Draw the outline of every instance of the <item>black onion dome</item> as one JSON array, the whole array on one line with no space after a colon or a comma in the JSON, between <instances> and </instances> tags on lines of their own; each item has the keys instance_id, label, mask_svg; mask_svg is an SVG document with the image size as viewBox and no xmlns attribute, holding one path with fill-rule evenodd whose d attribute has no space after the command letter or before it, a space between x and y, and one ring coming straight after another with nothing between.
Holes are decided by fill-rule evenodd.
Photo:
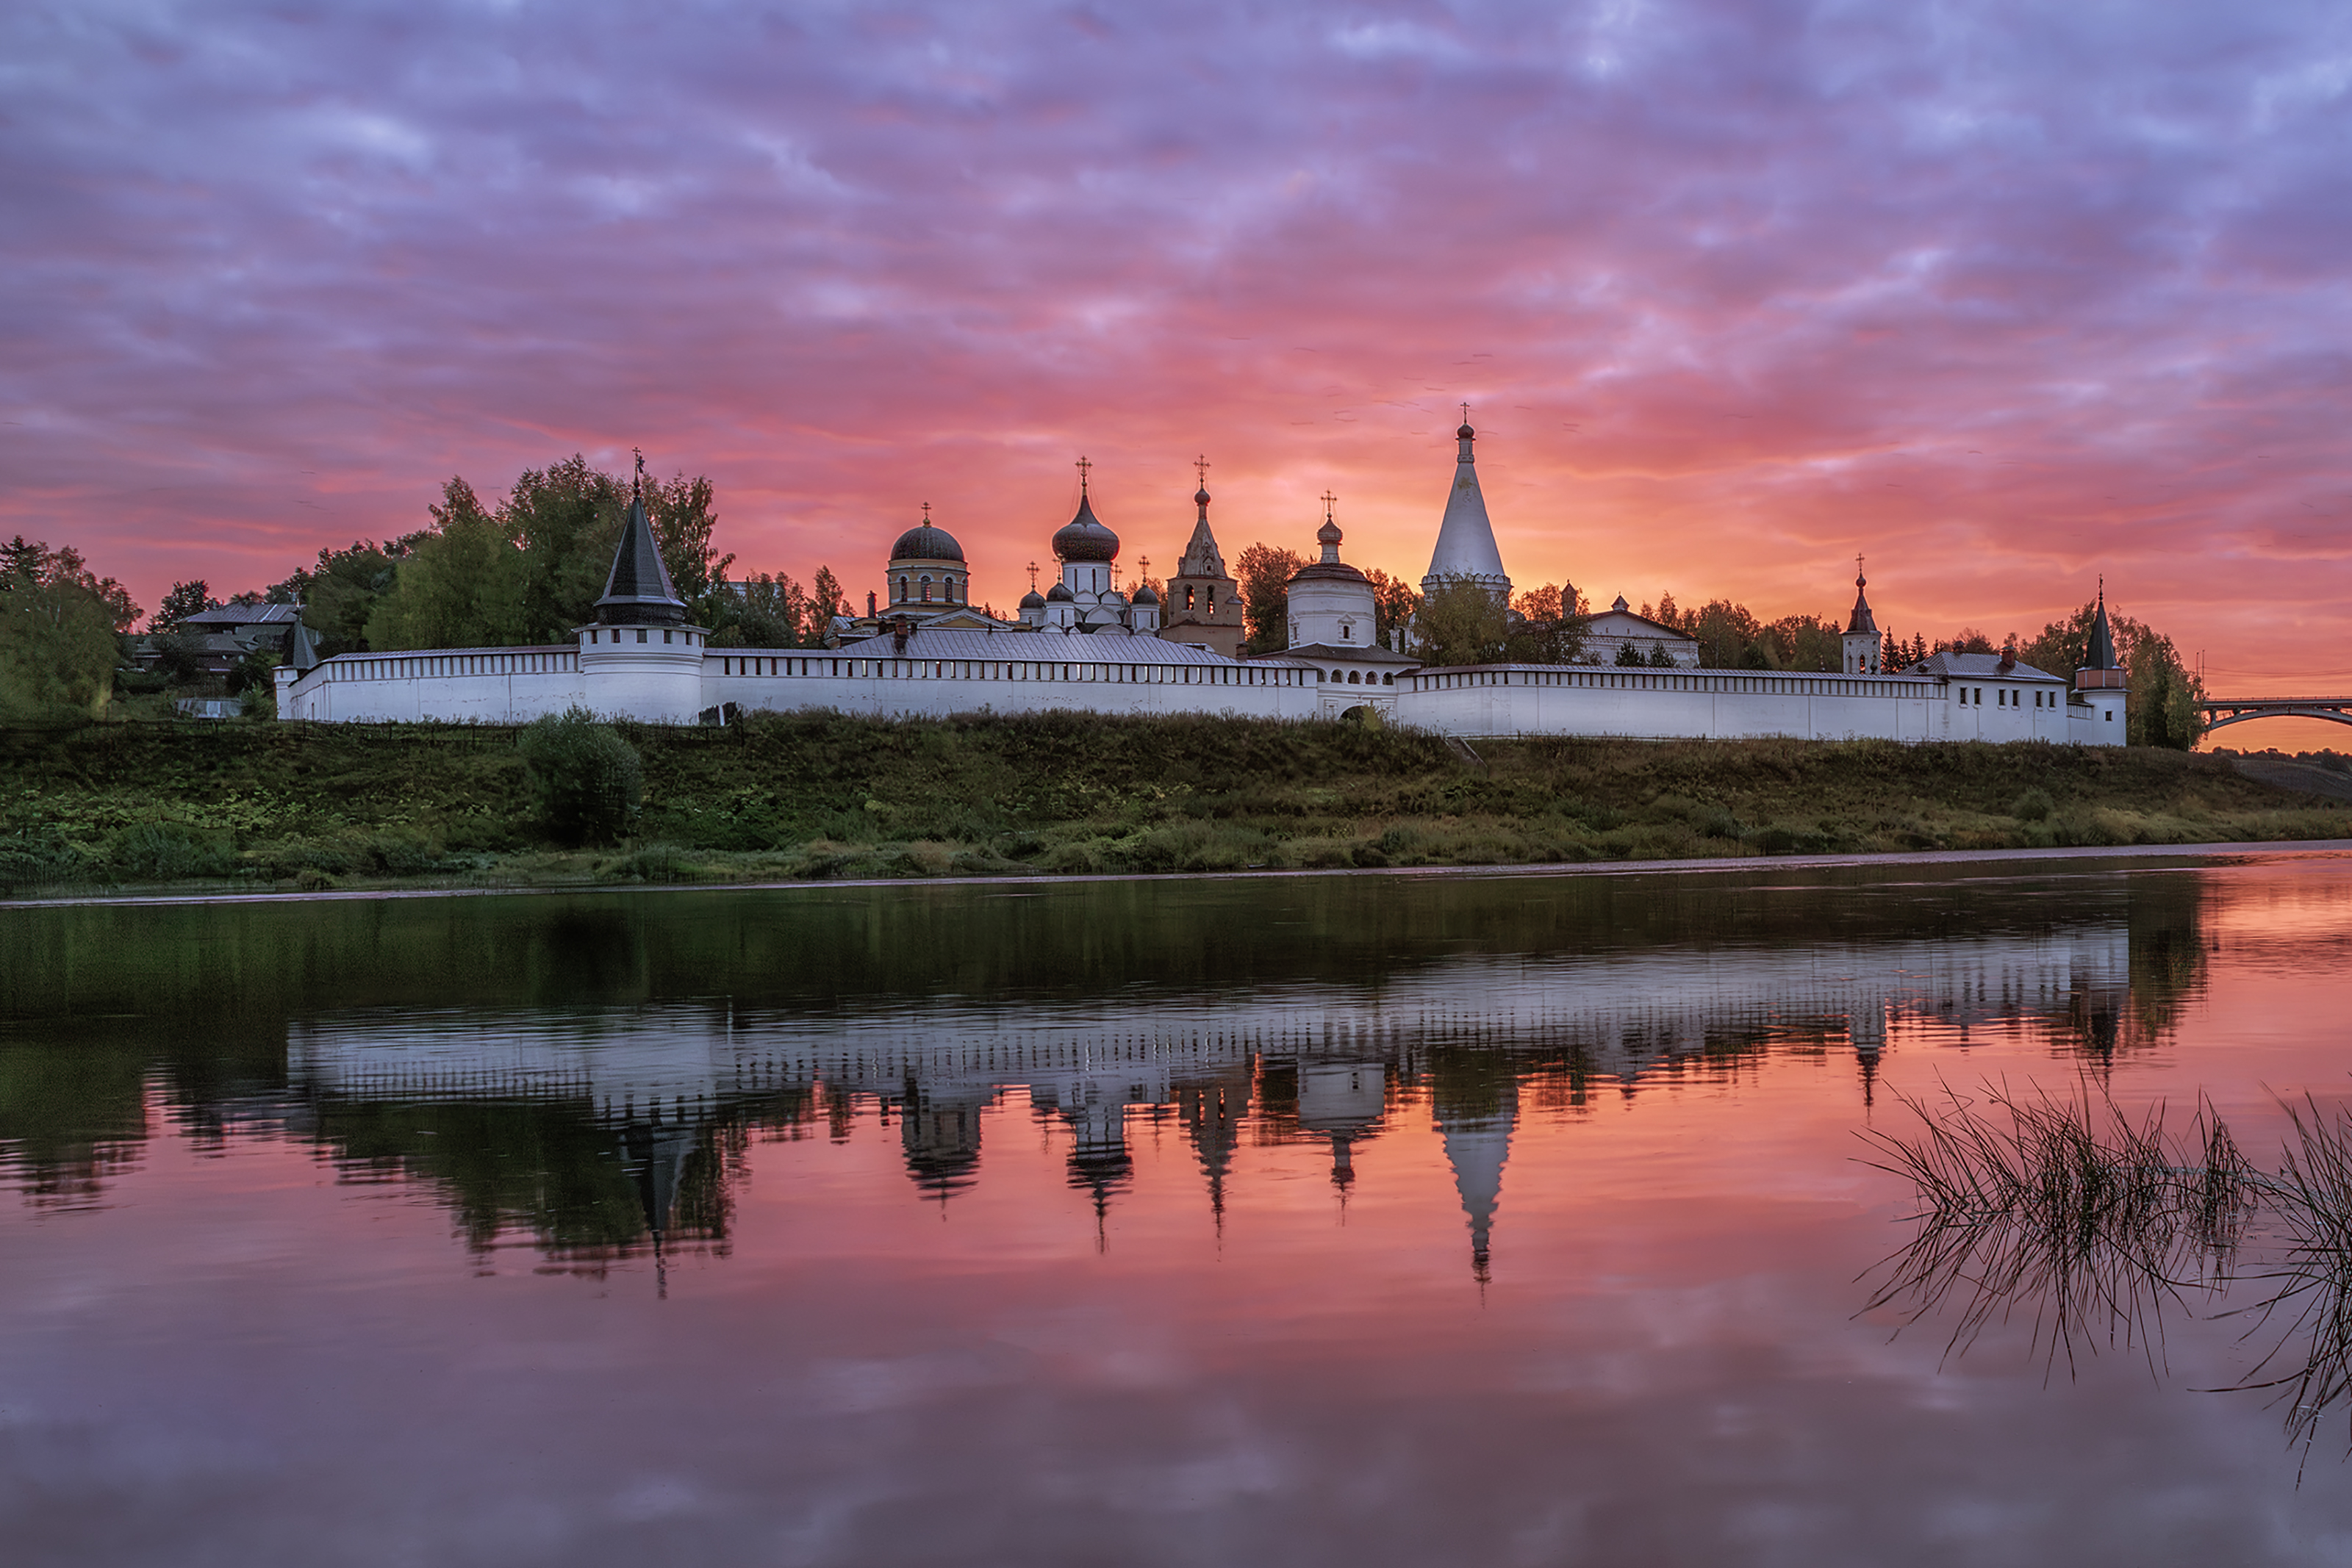
<instances>
[{"instance_id":1,"label":"black onion dome","mask_svg":"<svg viewBox=\"0 0 2352 1568\"><path fill-rule=\"evenodd\" d=\"M899 536L893 547L890 559L894 560L936 560L963 564L965 557L960 544L946 531L927 521Z\"/></svg>"},{"instance_id":2,"label":"black onion dome","mask_svg":"<svg viewBox=\"0 0 2352 1568\"><path fill-rule=\"evenodd\" d=\"M1457 430L1457 439L1470 440L1475 437L1475 431L1472 425L1465 422Z\"/></svg>"},{"instance_id":3,"label":"black onion dome","mask_svg":"<svg viewBox=\"0 0 2352 1568\"><path fill-rule=\"evenodd\" d=\"M1097 518L1091 509L1090 500L1082 495L1080 506L1072 521L1055 533L1051 546L1057 558L1064 561L1092 562L1108 562L1116 559L1119 548L1118 537Z\"/></svg>"},{"instance_id":4,"label":"black onion dome","mask_svg":"<svg viewBox=\"0 0 2352 1568\"><path fill-rule=\"evenodd\" d=\"M1019 602L1019 608L1023 610L1040 609L1044 607L1046 601L1045 597L1032 589Z\"/></svg>"},{"instance_id":5,"label":"black onion dome","mask_svg":"<svg viewBox=\"0 0 2352 1568\"><path fill-rule=\"evenodd\" d=\"M1160 595L1147 582L1138 588L1132 598L1132 602L1138 604L1157 604L1160 602Z\"/></svg>"},{"instance_id":6,"label":"black onion dome","mask_svg":"<svg viewBox=\"0 0 2352 1568\"><path fill-rule=\"evenodd\" d=\"M1075 595L1065 583L1057 582L1046 592L1045 599L1050 601L1075 602Z\"/></svg>"}]
</instances>

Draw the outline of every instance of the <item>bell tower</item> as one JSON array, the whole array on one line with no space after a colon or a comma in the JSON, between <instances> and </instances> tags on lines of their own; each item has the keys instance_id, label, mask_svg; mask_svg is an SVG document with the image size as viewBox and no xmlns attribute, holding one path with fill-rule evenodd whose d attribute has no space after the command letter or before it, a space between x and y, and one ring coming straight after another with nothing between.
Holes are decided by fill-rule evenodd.
<instances>
[{"instance_id":1,"label":"bell tower","mask_svg":"<svg viewBox=\"0 0 2352 1568\"><path fill-rule=\"evenodd\" d=\"M1160 635L1169 641L1203 645L1226 657L1239 658L1246 632L1238 582L1228 573L1208 517L1211 496L1204 483L1209 462L1203 456L1194 460L1199 486L1193 497L1198 516L1177 571L1168 580Z\"/></svg>"},{"instance_id":2,"label":"bell tower","mask_svg":"<svg viewBox=\"0 0 2352 1568\"><path fill-rule=\"evenodd\" d=\"M1862 571L1863 558L1857 555L1857 596L1848 626L1842 639L1843 657L1843 669L1846 674L1882 674L1883 643L1866 598L1866 578Z\"/></svg>"}]
</instances>

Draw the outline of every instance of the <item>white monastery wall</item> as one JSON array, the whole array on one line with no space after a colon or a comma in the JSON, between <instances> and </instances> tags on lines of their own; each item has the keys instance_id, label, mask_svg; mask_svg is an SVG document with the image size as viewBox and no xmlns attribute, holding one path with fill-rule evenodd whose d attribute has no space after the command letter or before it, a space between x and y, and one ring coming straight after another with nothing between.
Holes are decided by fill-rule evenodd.
<instances>
[{"instance_id":1,"label":"white monastery wall","mask_svg":"<svg viewBox=\"0 0 2352 1568\"><path fill-rule=\"evenodd\" d=\"M577 706L604 716L679 724L727 703L742 711L827 710L876 718L1072 710L1109 715L1203 714L1290 719L1331 716L1363 702L1401 724L1461 738L1572 735L1660 738L1852 738L2123 743L2122 692L2090 692L2081 703L2054 682L1764 672L1496 664L1399 674L1392 687L1351 686L1304 661L1234 662L1192 648L1167 663L1167 645L1140 638L972 637L980 652L1059 653L1051 659L878 657L878 650L514 649L340 656L279 685L280 717L322 722L520 722Z\"/></svg>"},{"instance_id":2,"label":"white monastery wall","mask_svg":"<svg viewBox=\"0 0 2352 1568\"><path fill-rule=\"evenodd\" d=\"M520 723L587 702L578 647L564 645L553 647L428 651L399 653L347 655L326 661L295 679L291 670L280 670L278 691L279 718L325 722L441 722Z\"/></svg>"},{"instance_id":3,"label":"white monastery wall","mask_svg":"<svg viewBox=\"0 0 2352 1568\"><path fill-rule=\"evenodd\" d=\"M1078 639L1079 647L1097 657L940 659L786 652L713 654L705 664L702 708L730 702L746 710L826 709L866 717L940 716L985 711L1000 714L1067 710L1121 715L1201 713L1302 719L1317 712L1318 694L1310 671L1234 663L1210 654L1186 663L1140 663L1120 653L1159 655L1165 645L1145 645L1145 639ZM1068 653L1067 638L1038 636L1029 652Z\"/></svg>"}]
</instances>

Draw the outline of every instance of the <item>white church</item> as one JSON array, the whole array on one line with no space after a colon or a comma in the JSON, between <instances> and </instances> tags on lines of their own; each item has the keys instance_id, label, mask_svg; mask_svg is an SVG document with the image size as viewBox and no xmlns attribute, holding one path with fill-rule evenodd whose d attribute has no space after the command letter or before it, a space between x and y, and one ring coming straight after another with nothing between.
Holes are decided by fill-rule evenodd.
<instances>
[{"instance_id":1,"label":"white church","mask_svg":"<svg viewBox=\"0 0 2352 1568\"><path fill-rule=\"evenodd\" d=\"M688 616L660 558L641 494L634 497L595 621L562 645L352 653L277 673L278 715L289 722L521 722L574 707L641 722L688 725L757 710L823 709L886 718L1065 709L1109 714L1201 713L1289 719L1336 718L1360 707L1392 723L1460 738L1538 736L2044 740L2114 746L2124 743L2124 681L2101 598L2088 664L2067 678L1991 654L1939 653L1900 674L1881 668L1881 642L1861 580L1838 674L1701 669L1693 639L1617 604L1592 619L1588 644L1602 659L1629 645L1645 664L1426 665L1379 641L1371 583L1339 557L1343 536L1327 499L1317 557L1289 580L1288 646L1276 654L1241 654L1239 592L1210 533L1205 482L1191 543L1163 600L1145 583L1130 595L1117 588L1119 538L1096 516L1082 470L1080 507L1050 541L1060 570L1051 591L1024 597L1018 621L1003 622L971 607L962 549L930 519L898 538L886 574L891 603L840 625L840 645L818 649L713 648ZM1478 483L1473 428L1466 421L1423 591L1471 580L1507 604L1511 588Z\"/></svg>"}]
</instances>

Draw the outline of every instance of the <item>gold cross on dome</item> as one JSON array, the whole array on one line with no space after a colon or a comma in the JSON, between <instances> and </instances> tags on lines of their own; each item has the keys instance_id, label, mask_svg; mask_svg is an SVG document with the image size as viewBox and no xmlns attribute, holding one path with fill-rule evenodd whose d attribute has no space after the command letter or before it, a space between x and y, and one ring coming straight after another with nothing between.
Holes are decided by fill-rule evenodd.
<instances>
[{"instance_id":1,"label":"gold cross on dome","mask_svg":"<svg viewBox=\"0 0 2352 1568\"><path fill-rule=\"evenodd\" d=\"M1336 496L1327 489L1320 498L1326 506L1326 523L1332 521L1332 510L1336 501Z\"/></svg>"},{"instance_id":2,"label":"gold cross on dome","mask_svg":"<svg viewBox=\"0 0 2352 1568\"><path fill-rule=\"evenodd\" d=\"M1089 460L1083 455L1076 461L1076 465L1081 474L1082 495L1086 494L1090 470L1092 465Z\"/></svg>"},{"instance_id":3,"label":"gold cross on dome","mask_svg":"<svg viewBox=\"0 0 2352 1568\"><path fill-rule=\"evenodd\" d=\"M1460 404L1463 422L1465 425L1469 421L1469 408L1466 401Z\"/></svg>"},{"instance_id":4,"label":"gold cross on dome","mask_svg":"<svg viewBox=\"0 0 2352 1568\"><path fill-rule=\"evenodd\" d=\"M1026 568L1030 581L1030 588L1034 592L1040 566L1033 560Z\"/></svg>"},{"instance_id":5,"label":"gold cross on dome","mask_svg":"<svg viewBox=\"0 0 2352 1568\"><path fill-rule=\"evenodd\" d=\"M1205 474L1211 465L1204 455L1194 459L1194 465L1201 487L1205 487Z\"/></svg>"}]
</instances>

